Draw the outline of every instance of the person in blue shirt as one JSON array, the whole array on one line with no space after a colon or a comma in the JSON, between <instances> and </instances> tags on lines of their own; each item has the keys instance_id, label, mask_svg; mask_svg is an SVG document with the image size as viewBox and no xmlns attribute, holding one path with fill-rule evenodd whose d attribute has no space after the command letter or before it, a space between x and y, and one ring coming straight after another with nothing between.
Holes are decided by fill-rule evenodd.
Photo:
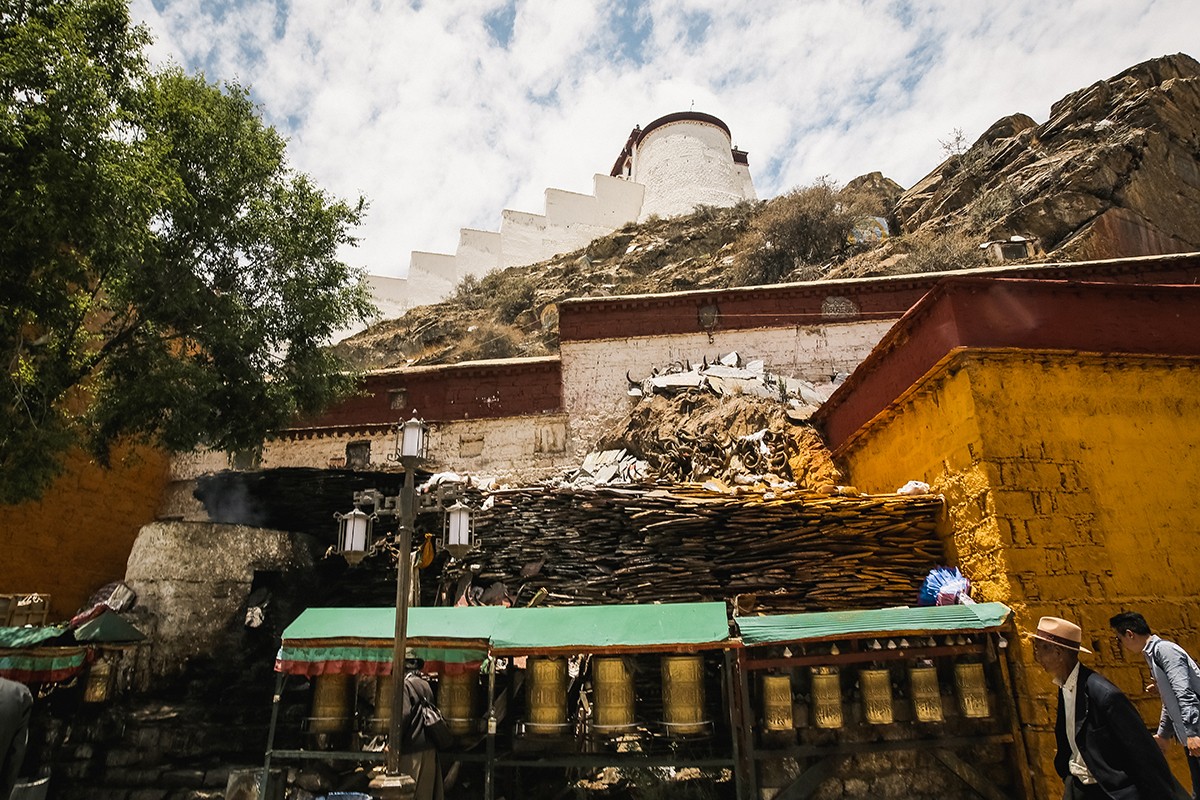
<instances>
[{"instance_id":1,"label":"person in blue shirt","mask_svg":"<svg viewBox=\"0 0 1200 800\"><path fill-rule=\"evenodd\" d=\"M1125 611L1112 617L1110 623L1123 649L1132 654L1144 656L1154 680L1145 689L1157 692L1162 702L1162 710L1155 740L1165 753L1171 741L1176 740L1184 746L1192 779L1194 800L1200 800L1200 668L1187 652L1179 645L1153 634L1143 615L1137 612Z\"/></svg>"}]
</instances>

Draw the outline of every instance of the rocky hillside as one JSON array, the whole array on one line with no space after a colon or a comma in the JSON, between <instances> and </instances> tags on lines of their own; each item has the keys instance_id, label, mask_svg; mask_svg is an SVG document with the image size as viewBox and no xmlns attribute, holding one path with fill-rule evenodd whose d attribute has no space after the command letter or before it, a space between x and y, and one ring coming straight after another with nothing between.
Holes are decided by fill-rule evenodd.
<instances>
[{"instance_id":1,"label":"rocky hillside","mask_svg":"<svg viewBox=\"0 0 1200 800\"><path fill-rule=\"evenodd\" d=\"M1000 119L972 144L947 142L948 158L908 191L876 172L838 188L818 182L766 202L725 209L703 208L689 216L630 225L579 250L527 267L513 268L464 282L449 301L412 310L401 319L385 321L338 345L337 352L363 369L545 354L557 351L557 302L567 297L664 292L765 283L972 268L984 264L980 243L1022 235L1033 242L1031 260L1063 261L1200 250L1200 62L1179 53L1149 61L1073 93L1053 105L1045 124L1019 113ZM863 222L874 216L888 220L892 236L879 239Z\"/></svg>"}]
</instances>

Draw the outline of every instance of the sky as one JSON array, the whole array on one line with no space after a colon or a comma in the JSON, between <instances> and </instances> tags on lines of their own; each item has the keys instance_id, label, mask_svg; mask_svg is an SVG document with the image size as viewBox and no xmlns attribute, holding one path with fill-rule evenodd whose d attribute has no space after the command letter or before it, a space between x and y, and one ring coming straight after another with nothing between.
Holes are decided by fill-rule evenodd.
<instances>
[{"instance_id":1,"label":"sky","mask_svg":"<svg viewBox=\"0 0 1200 800\"><path fill-rule=\"evenodd\" d=\"M908 188L939 164L956 128L972 141L1000 117L1020 111L1043 123L1055 100L1142 61L1178 51L1200 58L1200 7L1190 0L646 0L132 0L132 13L155 37L151 59L248 87L265 120L287 137L290 163L338 197L368 199L369 211L345 260L374 274L404 277L412 250L454 253L460 227L498 230L502 208L542 213L546 187L590 193L594 173L607 174L634 125L689 108L715 115L730 126L734 144L747 152L758 197L769 198L824 177L840 184L877 170Z\"/></svg>"}]
</instances>

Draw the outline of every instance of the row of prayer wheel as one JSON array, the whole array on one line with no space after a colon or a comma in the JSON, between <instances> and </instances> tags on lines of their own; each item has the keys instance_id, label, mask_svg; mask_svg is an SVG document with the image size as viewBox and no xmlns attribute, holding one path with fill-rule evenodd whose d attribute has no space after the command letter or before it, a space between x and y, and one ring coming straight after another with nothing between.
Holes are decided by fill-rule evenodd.
<instances>
[{"instance_id":1,"label":"row of prayer wheel","mask_svg":"<svg viewBox=\"0 0 1200 800\"><path fill-rule=\"evenodd\" d=\"M817 728L834 729L844 727L844 718L841 677L836 667L812 667L812 720ZM891 724L896 717L890 670L885 668L859 670L859 680L865 721L871 724ZM908 671L911 700L915 719L921 722L940 722L945 719L937 668L933 666L912 666ZM794 728L791 676L771 674L762 677L763 727L770 731L787 731ZM982 663L961 662L954 665L955 688L961 713L965 718L984 718L990 715L987 687Z\"/></svg>"},{"instance_id":2,"label":"row of prayer wheel","mask_svg":"<svg viewBox=\"0 0 1200 800\"><path fill-rule=\"evenodd\" d=\"M686 735L706 732L709 721L705 718L703 661L700 655L673 655L661 657L663 725L670 734ZM528 719L524 728L529 735L554 735L566 733L570 727L567 704L567 659L530 657L527 663L526 675ZM633 673L626 657L593 657L592 678L595 699L592 729L599 733L619 733L636 728ZM355 677L350 675L326 674L316 676L308 731L317 734L336 734L350 731L354 714ZM466 735L475 729L477 673L469 670L439 675L437 703L453 735ZM392 679L382 676L376 679L374 700L375 714L367 720L366 730L373 735L388 732L394 691Z\"/></svg>"},{"instance_id":3,"label":"row of prayer wheel","mask_svg":"<svg viewBox=\"0 0 1200 800\"><path fill-rule=\"evenodd\" d=\"M699 655L668 655L661 658L663 726L671 735L689 735L707 732L709 721L705 718L703 658ZM618 734L636 728L634 679L629 660L618 655L592 658L592 683L594 694L592 731L602 734ZM528 717L525 726L526 733L536 735L560 734L569 729L567 703L567 675L566 660L561 658L530 658L527 663Z\"/></svg>"},{"instance_id":4,"label":"row of prayer wheel","mask_svg":"<svg viewBox=\"0 0 1200 800\"><path fill-rule=\"evenodd\" d=\"M334 734L347 732L351 729L354 713L355 677L351 675L324 674L316 676L312 703L312 715L309 720L309 732L319 734ZM472 732L475 722L472 713L474 708L478 673L474 671L460 671L455 673L448 672L439 676L437 699L438 706L452 734L464 735ZM375 713L366 721L366 731L371 734L384 734L389 730L394 692L391 676L378 676L375 681L374 703Z\"/></svg>"}]
</instances>

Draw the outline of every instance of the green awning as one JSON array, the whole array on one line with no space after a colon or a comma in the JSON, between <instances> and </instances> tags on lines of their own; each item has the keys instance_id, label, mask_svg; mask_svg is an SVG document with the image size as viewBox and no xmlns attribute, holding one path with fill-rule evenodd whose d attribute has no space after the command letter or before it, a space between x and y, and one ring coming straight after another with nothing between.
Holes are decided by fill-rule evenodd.
<instances>
[{"instance_id":1,"label":"green awning","mask_svg":"<svg viewBox=\"0 0 1200 800\"><path fill-rule=\"evenodd\" d=\"M927 633L982 631L998 628L1003 625L1011 611L1004 603L985 603L941 606L910 607L765 616L738 617L735 621L744 644L750 646L757 645L880 635L922 634Z\"/></svg>"},{"instance_id":2,"label":"green awning","mask_svg":"<svg viewBox=\"0 0 1200 800\"><path fill-rule=\"evenodd\" d=\"M493 607L419 607L408 610L408 653L424 659L454 663L482 660L489 652L520 655L553 652L617 652L693 650L721 647L728 643L728 625L724 602L704 603L590 606L571 606L533 609ZM390 671L395 617L393 608L314 608L306 610L285 630L276 669L285 673L313 675L328 672L359 674L386 674Z\"/></svg>"},{"instance_id":3,"label":"green awning","mask_svg":"<svg viewBox=\"0 0 1200 800\"><path fill-rule=\"evenodd\" d=\"M278 671L308 675L332 672L355 674L390 674L395 623L395 608L309 608L284 630L276 667ZM496 617L504 608L488 606L484 607L420 607L409 609L407 621L407 653L422 660L461 663L481 660L487 656L488 641Z\"/></svg>"},{"instance_id":4,"label":"green awning","mask_svg":"<svg viewBox=\"0 0 1200 800\"><path fill-rule=\"evenodd\" d=\"M544 652L616 652L692 650L716 648L726 645L730 634L724 602L701 603L581 606L507 609L499 619L491 640L492 652L499 654L526 654Z\"/></svg>"},{"instance_id":5,"label":"green awning","mask_svg":"<svg viewBox=\"0 0 1200 800\"><path fill-rule=\"evenodd\" d=\"M66 632L66 627L58 625L44 626L0 627L0 649L10 649L34 647L62 635Z\"/></svg>"},{"instance_id":6,"label":"green awning","mask_svg":"<svg viewBox=\"0 0 1200 800\"><path fill-rule=\"evenodd\" d=\"M143 641L146 637L136 628L115 612L107 611L81 625L72 632L76 641L98 644L113 643L130 643Z\"/></svg>"}]
</instances>

